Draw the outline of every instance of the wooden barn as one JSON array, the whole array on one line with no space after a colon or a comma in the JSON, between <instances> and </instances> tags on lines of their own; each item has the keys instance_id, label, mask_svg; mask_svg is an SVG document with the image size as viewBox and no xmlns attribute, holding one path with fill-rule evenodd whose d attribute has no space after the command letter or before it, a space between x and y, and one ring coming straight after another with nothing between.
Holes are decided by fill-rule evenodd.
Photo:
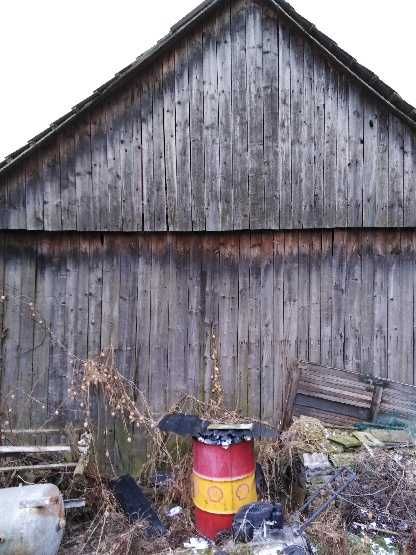
<instances>
[{"instance_id":1,"label":"wooden barn","mask_svg":"<svg viewBox=\"0 0 416 555\"><path fill-rule=\"evenodd\" d=\"M1 405L0 424L21 429L43 425L62 426L72 417L67 398L73 356L88 360L112 346L120 369L144 391L155 411L160 414L186 391L204 399L209 391L213 362L209 351L212 329L216 335L227 405L278 424L281 418L288 368L299 359L356 370L415 384L416 330L416 110L282 0L207 0L176 25L165 38L0 165L0 353Z\"/></svg>"}]
</instances>

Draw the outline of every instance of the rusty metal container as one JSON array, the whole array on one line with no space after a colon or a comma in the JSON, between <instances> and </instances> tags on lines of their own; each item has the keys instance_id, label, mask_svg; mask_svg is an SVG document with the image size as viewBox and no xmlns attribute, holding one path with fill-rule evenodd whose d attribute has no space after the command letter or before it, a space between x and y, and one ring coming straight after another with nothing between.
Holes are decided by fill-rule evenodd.
<instances>
[{"instance_id":1,"label":"rusty metal container","mask_svg":"<svg viewBox=\"0 0 416 555\"><path fill-rule=\"evenodd\" d=\"M257 500L255 477L255 461L253 441L242 442L225 448L215 445L209 445L193 440L193 499L195 507L195 524L199 533L206 538L215 539L218 534L231 529L234 516L242 507Z\"/></svg>"},{"instance_id":2,"label":"rusty metal container","mask_svg":"<svg viewBox=\"0 0 416 555\"><path fill-rule=\"evenodd\" d=\"M64 503L59 489L54 484L39 484L28 486L0 489L0 555L57 555L62 538L65 522Z\"/></svg>"}]
</instances>

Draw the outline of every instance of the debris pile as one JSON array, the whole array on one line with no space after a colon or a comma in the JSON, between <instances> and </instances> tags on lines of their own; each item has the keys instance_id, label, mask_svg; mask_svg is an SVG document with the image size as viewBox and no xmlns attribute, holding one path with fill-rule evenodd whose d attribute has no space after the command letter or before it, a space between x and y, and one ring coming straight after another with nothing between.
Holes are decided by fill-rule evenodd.
<instances>
[{"instance_id":1,"label":"debris pile","mask_svg":"<svg viewBox=\"0 0 416 555\"><path fill-rule=\"evenodd\" d=\"M355 532L364 530L370 535L382 533L392 537L394 543L399 543L400 538L411 533L412 526L416 523L416 458L414 449L405 449L401 450L381 450L369 456L368 452L360 454L354 464L357 480L352 484L345 496L343 511L349 529Z\"/></svg>"},{"instance_id":2,"label":"debris pile","mask_svg":"<svg viewBox=\"0 0 416 555\"><path fill-rule=\"evenodd\" d=\"M66 447L72 462L64 462L52 453L48 464L32 453L19 457L8 457L6 471L1 474L2 486L7 488L28 483L52 483L58 487L69 509L60 555L176 553L235 554L285 554L353 555L399 553L416 554L416 459L412 427L395 418L347 427L332 427L314 418L302 416L294 419L289 429L279 434L267 424L252 421L224 408L219 371L214 372L211 400L204 402L186 395L158 422L141 397L134 394L117 370L101 357L99 361L86 365L84 376L80 376L84 399L90 398L95 387L118 418L140 428L146 438L147 456L139 474L117 476L112 468L105 470L98 462L95 430L89 423L75 434ZM239 503L250 489L246 504L240 503L227 517L226 531L213 538L200 536L195 516L196 484L204 486L214 502L234 478L241 487ZM244 450L249 443L251 453L247 471L240 471L223 481L218 467L210 475L201 470L197 481L192 477L195 472L195 445L204 458L208 451L221 450L221 460L227 461L233 448ZM28 470L22 470L23 462L30 465ZM237 488L230 487L231 499ZM43 463L36 469L36 461Z\"/></svg>"}]
</instances>

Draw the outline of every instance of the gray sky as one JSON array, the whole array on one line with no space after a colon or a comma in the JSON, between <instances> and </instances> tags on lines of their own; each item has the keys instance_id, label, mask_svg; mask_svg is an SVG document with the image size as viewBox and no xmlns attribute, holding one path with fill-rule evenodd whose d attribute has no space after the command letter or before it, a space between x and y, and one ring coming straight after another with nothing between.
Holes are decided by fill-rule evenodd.
<instances>
[{"instance_id":1,"label":"gray sky","mask_svg":"<svg viewBox=\"0 0 416 555\"><path fill-rule=\"evenodd\" d=\"M22 145L128 64L165 34L173 24L199 3L198 0L63 0L2 0L0 8L1 27L0 38L1 89L0 106L0 159ZM412 0L396 0L393 4L386 0L350 0L344 3L337 0L290 0L293 6L346 50L385 81L410 103L416 106L415 38L416 2Z\"/></svg>"}]
</instances>

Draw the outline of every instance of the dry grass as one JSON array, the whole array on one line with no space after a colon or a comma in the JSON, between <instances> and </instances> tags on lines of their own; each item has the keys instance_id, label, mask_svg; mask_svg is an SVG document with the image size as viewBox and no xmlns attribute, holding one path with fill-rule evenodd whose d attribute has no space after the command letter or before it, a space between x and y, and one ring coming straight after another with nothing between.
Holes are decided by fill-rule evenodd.
<instances>
[{"instance_id":1,"label":"dry grass","mask_svg":"<svg viewBox=\"0 0 416 555\"><path fill-rule=\"evenodd\" d=\"M301 501L296 493L302 454L306 452L324 452L326 448L326 431L322 424L316 419L307 417L300 417L294 421L291 427L281 435L277 442L259 442L258 449L257 460L262 467L265 476L266 488L266 498L270 501L279 501L284 503L288 511L296 509L296 505Z\"/></svg>"},{"instance_id":2,"label":"dry grass","mask_svg":"<svg viewBox=\"0 0 416 555\"><path fill-rule=\"evenodd\" d=\"M318 547L320 555L349 555L349 551L347 534L345 521L341 512L338 508L333 507L326 512L316 521L312 525L308 531L308 535Z\"/></svg>"},{"instance_id":3,"label":"dry grass","mask_svg":"<svg viewBox=\"0 0 416 555\"><path fill-rule=\"evenodd\" d=\"M383 451L379 450L372 453L363 453L357 460L354 469L357 475L357 480L351 484L344 496L343 514L349 527L353 528L355 523L395 532L402 542L410 536L412 528L416 523L416 460L414 450Z\"/></svg>"},{"instance_id":4,"label":"dry grass","mask_svg":"<svg viewBox=\"0 0 416 555\"><path fill-rule=\"evenodd\" d=\"M162 553L178 547L195 532L192 517L191 475L192 471L192 447L190 442L161 432L143 394L120 374L114 363L114 353L109 350L96 359L84 362L76 372L71 391L75 398L80 390L82 394L81 404L87 415L85 426L90 427L89 419L91 399L99 394L113 415L122 422L127 432L133 427L137 428L146 438L148 456L140 472L139 482L146 490L157 512L170 531L164 538L149 539L143 522L132 525L120 512L109 490L108 484L97 471L98 464L89 465L87 481L89 485L88 503L92 510L92 519L86 523L71 523L67 535L68 540L62 552L68 555L75 553L107 553L111 555L145 553ZM216 338L212 332L211 343L211 355L213 362L213 373L211 377L210 401L204 402L186 394L171 408L170 413L184 413L196 415L214 422L241 422L242 418L237 412L225 410ZM170 476L169 487L150 489L156 472L161 471ZM176 505L183 507L183 513L177 519L168 519L165 514L166 509Z\"/></svg>"}]
</instances>

